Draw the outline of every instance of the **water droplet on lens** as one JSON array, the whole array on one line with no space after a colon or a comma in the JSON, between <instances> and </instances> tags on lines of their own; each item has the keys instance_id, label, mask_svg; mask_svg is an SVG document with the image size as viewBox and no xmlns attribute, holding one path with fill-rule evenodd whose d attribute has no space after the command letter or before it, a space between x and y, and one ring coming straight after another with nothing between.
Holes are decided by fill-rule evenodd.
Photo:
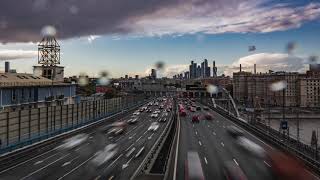
<instances>
[{"instance_id":1,"label":"water droplet on lens","mask_svg":"<svg viewBox=\"0 0 320 180\"><path fill-rule=\"evenodd\" d=\"M270 85L270 90L273 91L280 91L286 88L287 84L287 82L283 80L281 81L275 82Z\"/></svg>"},{"instance_id":2,"label":"water droplet on lens","mask_svg":"<svg viewBox=\"0 0 320 180\"><path fill-rule=\"evenodd\" d=\"M86 86L89 82L88 77L85 75L87 74L81 73L79 77L79 82L78 82L80 86Z\"/></svg>"},{"instance_id":3,"label":"water droplet on lens","mask_svg":"<svg viewBox=\"0 0 320 180\"><path fill-rule=\"evenodd\" d=\"M210 84L208 86L207 84L206 90L207 88L207 92L211 94L215 94L218 93L218 87L214 85Z\"/></svg>"},{"instance_id":4,"label":"water droplet on lens","mask_svg":"<svg viewBox=\"0 0 320 180\"><path fill-rule=\"evenodd\" d=\"M297 48L297 44L294 42L289 42L286 47L286 50L288 54L290 54L294 53L295 49Z\"/></svg>"},{"instance_id":5,"label":"water droplet on lens","mask_svg":"<svg viewBox=\"0 0 320 180\"><path fill-rule=\"evenodd\" d=\"M79 10L79 8L77 6L73 5L71 6L70 6L69 10L71 14L78 14Z\"/></svg>"},{"instance_id":6,"label":"water droplet on lens","mask_svg":"<svg viewBox=\"0 0 320 180\"><path fill-rule=\"evenodd\" d=\"M102 71L100 74L100 76L98 82L100 85L108 85L110 83L109 74L107 71Z\"/></svg>"},{"instance_id":7,"label":"water droplet on lens","mask_svg":"<svg viewBox=\"0 0 320 180\"><path fill-rule=\"evenodd\" d=\"M55 36L57 32L54 26L48 25L46 26L44 26L41 31L41 34L44 36Z\"/></svg>"},{"instance_id":8,"label":"water droplet on lens","mask_svg":"<svg viewBox=\"0 0 320 180\"><path fill-rule=\"evenodd\" d=\"M160 61L155 64L156 68L156 69L160 70L164 69L165 64L163 63L165 62Z\"/></svg>"}]
</instances>

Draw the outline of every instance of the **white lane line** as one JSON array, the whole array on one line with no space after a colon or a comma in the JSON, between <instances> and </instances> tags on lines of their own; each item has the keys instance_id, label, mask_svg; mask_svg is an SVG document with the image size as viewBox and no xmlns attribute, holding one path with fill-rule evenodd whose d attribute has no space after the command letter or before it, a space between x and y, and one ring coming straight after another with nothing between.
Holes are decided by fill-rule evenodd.
<instances>
[{"instance_id":1,"label":"white lane line","mask_svg":"<svg viewBox=\"0 0 320 180\"><path fill-rule=\"evenodd\" d=\"M30 161L32 161L32 160L42 156L51 152L55 150L56 149L51 149L51 150L39 155L32 158L26 161L20 163L16 165L6 169L0 172L0 174L1 174L17 167Z\"/></svg>"},{"instance_id":2,"label":"white lane line","mask_svg":"<svg viewBox=\"0 0 320 180\"><path fill-rule=\"evenodd\" d=\"M208 162L206 158L207 157L204 157L205 163L208 164Z\"/></svg>"},{"instance_id":3,"label":"white lane line","mask_svg":"<svg viewBox=\"0 0 320 180\"><path fill-rule=\"evenodd\" d=\"M144 135L149 131L146 131L142 134Z\"/></svg>"},{"instance_id":4,"label":"white lane line","mask_svg":"<svg viewBox=\"0 0 320 180\"><path fill-rule=\"evenodd\" d=\"M200 141L199 140L198 142L201 147L202 145Z\"/></svg>"},{"instance_id":5,"label":"white lane line","mask_svg":"<svg viewBox=\"0 0 320 180\"><path fill-rule=\"evenodd\" d=\"M194 123L193 126L194 128Z\"/></svg>"},{"instance_id":6,"label":"white lane line","mask_svg":"<svg viewBox=\"0 0 320 180\"><path fill-rule=\"evenodd\" d=\"M213 131L213 135L216 135L215 131L214 133Z\"/></svg>"},{"instance_id":7,"label":"white lane line","mask_svg":"<svg viewBox=\"0 0 320 180\"><path fill-rule=\"evenodd\" d=\"M62 176L63 177L58 178L58 180L60 180L72 173L76 170L82 166L90 160L96 155L94 154L85 161L80 164L76 167L74 168L70 171Z\"/></svg>"},{"instance_id":8,"label":"white lane line","mask_svg":"<svg viewBox=\"0 0 320 180\"><path fill-rule=\"evenodd\" d=\"M36 165L42 163L44 161L45 161L50 158L58 154L59 153L54 153L56 154L51 155L46 158L35 163L33 164Z\"/></svg>"},{"instance_id":9,"label":"white lane line","mask_svg":"<svg viewBox=\"0 0 320 180\"><path fill-rule=\"evenodd\" d=\"M67 154L54 161L50 163L45 166L44 166L41 168L35 171L20 179L21 180L25 179L42 170L55 163L59 161L67 156L71 155L69 154Z\"/></svg>"},{"instance_id":10,"label":"white lane line","mask_svg":"<svg viewBox=\"0 0 320 180\"><path fill-rule=\"evenodd\" d=\"M221 143L221 144L224 148L224 143L222 142Z\"/></svg>"},{"instance_id":11,"label":"white lane line","mask_svg":"<svg viewBox=\"0 0 320 180\"><path fill-rule=\"evenodd\" d=\"M197 131L195 131L196 136L197 135Z\"/></svg>"},{"instance_id":12,"label":"white lane line","mask_svg":"<svg viewBox=\"0 0 320 180\"><path fill-rule=\"evenodd\" d=\"M153 133L152 135L148 137L148 140L152 139L152 136L155 134Z\"/></svg>"},{"instance_id":13,"label":"white lane line","mask_svg":"<svg viewBox=\"0 0 320 180\"><path fill-rule=\"evenodd\" d=\"M237 166L239 166L238 162L235 160L237 159L233 159L233 160Z\"/></svg>"},{"instance_id":14,"label":"white lane line","mask_svg":"<svg viewBox=\"0 0 320 180\"><path fill-rule=\"evenodd\" d=\"M178 134L176 143L177 143L176 147L175 156L175 160L174 173L173 180L176 180L177 164L178 158L179 145L180 135L180 119L179 114L177 119L178 123L177 126L178 130Z\"/></svg>"},{"instance_id":15,"label":"white lane line","mask_svg":"<svg viewBox=\"0 0 320 180\"><path fill-rule=\"evenodd\" d=\"M270 163L269 165L265 160L264 163L265 164L269 167L271 167Z\"/></svg>"},{"instance_id":16,"label":"white lane line","mask_svg":"<svg viewBox=\"0 0 320 180\"><path fill-rule=\"evenodd\" d=\"M129 146L125 151L127 151L135 144L133 144Z\"/></svg>"},{"instance_id":17,"label":"white lane line","mask_svg":"<svg viewBox=\"0 0 320 180\"><path fill-rule=\"evenodd\" d=\"M135 141L137 142L143 137L141 136Z\"/></svg>"},{"instance_id":18,"label":"white lane line","mask_svg":"<svg viewBox=\"0 0 320 180\"><path fill-rule=\"evenodd\" d=\"M210 125L207 126L210 128Z\"/></svg>"},{"instance_id":19,"label":"white lane line","mask_svg":"<svg viewBox=\"0 0 320 180\"><path fill-rule=\"evenodd\" d=\"M72 163L75 159L80 158L78 157L80 156L76 157L65 163L60 167L62 167L66 166Z\"/></svg>"},{"instance_id":20,"label":"white lane line","mask_svg":"<svg viewBox=\"0 0 320 180\"><path fill-rule=\"evenodd\" d=\"M112 162L111 162L109 166L108 165L106 169L113 165L119 158L123 156L123 154L121 154Z\"/></svg>"},{"instance_id":21,"label":"white lane line","mask_svg":"<svg viewBox=\"0 0 320 180\"><path fill-rule=\"evenodd\" d=\"M99 176L98 176L93 180L99 180L101 176L100 174Z\"/></svg>"}]
</instances>

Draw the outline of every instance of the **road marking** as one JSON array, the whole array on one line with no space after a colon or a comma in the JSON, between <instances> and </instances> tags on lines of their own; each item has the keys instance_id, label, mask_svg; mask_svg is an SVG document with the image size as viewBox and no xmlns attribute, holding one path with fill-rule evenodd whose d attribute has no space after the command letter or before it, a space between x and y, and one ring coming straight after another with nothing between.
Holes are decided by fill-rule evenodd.
<instances>
[{"instance_id":1,"label":"road marking","mask_svg":"<svg viewBox=\"0 0 320 180\"><path fill-rule=\"evenodd\" d=\"M214 133L213 131L213 135L216 135L215 131Z\"/></svg>"},{"instance_id":2,"label":"road marking","mask_svg":"<svg viewBox=\"0 0 320 180\"><path fill-rule=\"evenodd\" d=\"M108 165L106 169L113 165L119 158L123 156L123 154L120 154L109 166Z\"/></svg>"},{"instance_id":3,"label":"road marking","mask_svg":"<svg viewBox=\"0 0 320 180\"><path fill-rule=\"evenodd\" d=\"M146 131L142 134L144 135L149 131Z\"/></svg>"},{"instance_id":4,"label":"road marking","mask_svg":"<svg viewBox=\"0 0 320 180\"><path fill-rule=\"evenodd\" d=\"M175 155L175 160L174 173L173 180L176 180L177 163L178 159L179 143L180 135L180 119L179 114L177 119L178 121L178 130L177 143Z\"/></svg>"},{"instance_id":5,"label":"road marking","mask_svg":"<svg viewBox=\"0 0 320 180\"><path fill-rule=\"evenodd\" d=\"M222 142L221 143L221 144L224 148L224 143Z\"/></svg>"},{"instance_id":6,"label":"road marking","mask_svg":"<svg viewBox=\"0 0 320 180\"><path fill-rule=\"evenodd\" d=\"M205 163L208 164L206 157L204 157Z\"/></svg>"},{"instance_id":7,"label":"road marking","mask_svg":"<svg viewBox=\"0 0 320 180\"><path fill-rule=\"evenodd\" d=\"M108 180L111 180L115 177L113 175L109 177Z\"/></svg>"},{"instance_id":8,"label":"road marking","mask_svg":"<svg viewBox=\"0 0 320 180\"><path fill-rule=\"evenodd\" d=\"M233 159L233 160L237 166L239 166L238 162L235 160L237 159Z\"/></svg>"},{"instance_id":9,"label":"road marking","mask_svg":"<svg viewBox=\"0 0 320 180\"><path fill-rule=\"evenodd\" d=\"M197 136L197 131L195 133Z\"/></svg>"},{"instance_id":10,"label":"road marking","mask_svg":"<svg viewBox=\"0 0 320 180\"><path fill-rule=\"evenodd\" d=\"M63 177L58 178L58 180L60 180L72 173L86 163L90 160L96 155L94 154L85 161L80 164L76 167L74 168L70 171L62 176Z\"/></svg>"},{"instance_id":11,"label":"road marking","mask_svg":"<svg viewBox=\"0 0 320 180\"><path fill-rule=\"evenodd\" d=\"M80 156L76 157L65 163L60 167L62 167L66 166L72 163L75 159L80 158L78 157Z\"/></svg>"},{"instance_id":12,"label":"road marking","mask_svg":"<svg viewBox=\"0 0 320 180\"><path fill-rule=\"evenodd\" d=\"M269 165L266 161L263 162L269 167L271 167L270 163Z\"/></svg>"},{"instance_id":13,"label":"road marking","mask_svg":"<svg viewBox=\"0 0 320 180\"><path fill-rule=\"evenodd\" d=\"M133 144L129 146L125 151L127 151L135 144Z\"/></svg>"},{"instance_id":14,"label":"road marking","mask_svg":"<svg viewBox=\"0 0 320 180\"><path fill-rule=\"evenodd\" d=\"M45 166L44 166L41 168L35 171L20 179L21 180L25 179L42 170L55 163L59 161L67 156L71 155L70 154L66 154L68 155L65 155L54 161L50 163Z\"/></svg>"},{"instance_id":15,"label":"road marking","mask_svg":"<svg viewBox=\"0 0 320 180\"><path fill-rule=\"evenodd\" d=\"M20 163L16 165L6 169L0 172L0 174L1 174L15 168L16 167L17 167L30 161L37 158L49 153L50 152L54 151L56 149L51 149L51 150L39 155L32 158L26 161Z\"/></svg>"},{"instance_id":16,"label":"road marking","mask_svg":"<svg viewBox=\"0 0 320 180\"><path fill-rule=\"evenodd\" d=\"M194 123L193 126L194 128Z\"/></svg>"},{"instance_id":17,"label":"road marking","mask_svg":"<svg viewBox=\"0 0 320 180\"><path fill-rule=\"evenodd\" d=\"M202 146L201 142L199 141L198 141L200 146Z\"/></svg>"},{"instance_id":18,"label":"road marking","mask_svg":"<svg viewBox=\"0 0 320 180\"><path fill-rule=\"evenodd\" d=\"M207 126L210 128L210 125Z\"/></svg>"},{"instance_id":19,"label":"road marking","mask_svg":"<svg viewBox=\"0 0 320 180\"><path fill-rule=\"evenodd\" d=\"M100 174L99 176L98 176L93 180L99 180L101 176Z\"/></svg>"},{"instance_id":20,"label":"road marking","mask_svg":"<svg viewBox=\"0 0 320 180\"><path fill-rule=\"evenodd\" d=\"M135 141L137 142L143 137L141 136Z\"/></svg>"},{"instance_id":21,"label":"road marking","mask_svg":"<svg viewBox=\"0 0 320 180\"><path fill-rule=\"evenodd\" d=\"M154 132L152 135L148 137L149 141L151 139L154 134Z\"/></svg>"}]
</instances>

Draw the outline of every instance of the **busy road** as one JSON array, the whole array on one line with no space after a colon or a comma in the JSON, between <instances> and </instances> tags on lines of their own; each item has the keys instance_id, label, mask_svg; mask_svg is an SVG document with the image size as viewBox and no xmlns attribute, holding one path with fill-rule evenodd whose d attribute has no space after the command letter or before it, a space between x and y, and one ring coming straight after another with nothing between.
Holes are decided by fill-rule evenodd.
<instances>
[{"instance_id":1,"label":"busy road","mask_svg":"<svg viewBox=\"0 0 320 180\"><path fill-rule=\"evenodd\" d=\"M231 121L210 109L200 104L186 100L180 102L180 124L179 140L177 148L175 171L174 178L178 180L183 179L243 179L241 180L250 179L254 180L257 179L277 179L278 177L275 173L273 165L267 155L268 152L274 152L275 149L259 139L250 133L239 127ZM318 179L313 175L308 172L307 179ZM304 174L302 169L300 174Z\"/></svg>"},{"instance_id":2,"label":"busy road","mask_svg":"<svg viewBox=\"0 0 320 180\"><path fill-rule=\"evenodd\" d=\"M87 133L83 133L67 139L48 151L38 155L5 169L0 172L0 179L40 179L104 179L129 179L139 166L152 146L171 118L172 100L161 100L159 101L153 101L140 108L136 111L112 123L107 123L102 126Z\"/></svg>"}]
</instances>

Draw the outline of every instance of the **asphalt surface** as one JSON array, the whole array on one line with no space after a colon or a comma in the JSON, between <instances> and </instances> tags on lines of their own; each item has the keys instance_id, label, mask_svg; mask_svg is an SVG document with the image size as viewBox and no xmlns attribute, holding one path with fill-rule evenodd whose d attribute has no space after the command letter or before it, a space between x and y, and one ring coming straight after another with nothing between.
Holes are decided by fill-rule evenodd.
<instances>
[{"instance_id":1,"label":"asphalt surface","mask_svg":"<svg viewBox=\"0 0 320 180\"><path fill-rule=\"evenodd\" d=\"M176 180L185 179L185 165L187 157L187 153L190 151L194 151L198 152L200 158L203 171L206 180L213 179L226 179L224 166L225 162L230 162L237 166L239 166L247 177L247 179L255 180L274 179L274 178L271 174L270 165L265 161L247 152L239 146L236 143L235 139L228 134L226 130L227 126L237 126L234 123L211 110L203 110L202 105L197 104L201 106L202 111L191 112L187 110L187 117L180 117L180 131L178 152L176 170ZM261 146L264 150L272 149L272 147L259 140L258 138L243 130L244 132L244 136L255 143ZM200 123L191 123L192 116L197 114L201 116ZM209 113L213 115L213 120L205 120L203 116L205 113Z\"/></svg>"},{"instance_id":2,"label":"asphalt surface","mask_svg":"<svg viewBox=\"0 0 320 180\"><path fill-rule=\"evenodd\" d=\"M165 127L172 114L170 112L166 117L164 111L162 110L158 118L150 118L151 113L143 112L137 116L139 121L135 124L129 125L124 133L113 137L109 135L105 132L101 133L98 129L88 132L89 138L82 144L70 150L61 150L54 148L41 154L26 160L12 167L5 169L0 172L0 179L20 179L41 180L46 179L47 180L67 179L129 179L139 166ZM115 156L110 160L99 166L93 166L92 161L98 151L104 148L107 144L117 144L118 150ZM160 128L154 132L147 131L151 123L164 118L168 121L160 123ZM126 121L131 118L132 114L130 114L118 120L119 121ZM135 156L141 148L145 148L137 158ZM158 109L158 106L150 106L152 110Z\"/></svg>"}]
</instances>

